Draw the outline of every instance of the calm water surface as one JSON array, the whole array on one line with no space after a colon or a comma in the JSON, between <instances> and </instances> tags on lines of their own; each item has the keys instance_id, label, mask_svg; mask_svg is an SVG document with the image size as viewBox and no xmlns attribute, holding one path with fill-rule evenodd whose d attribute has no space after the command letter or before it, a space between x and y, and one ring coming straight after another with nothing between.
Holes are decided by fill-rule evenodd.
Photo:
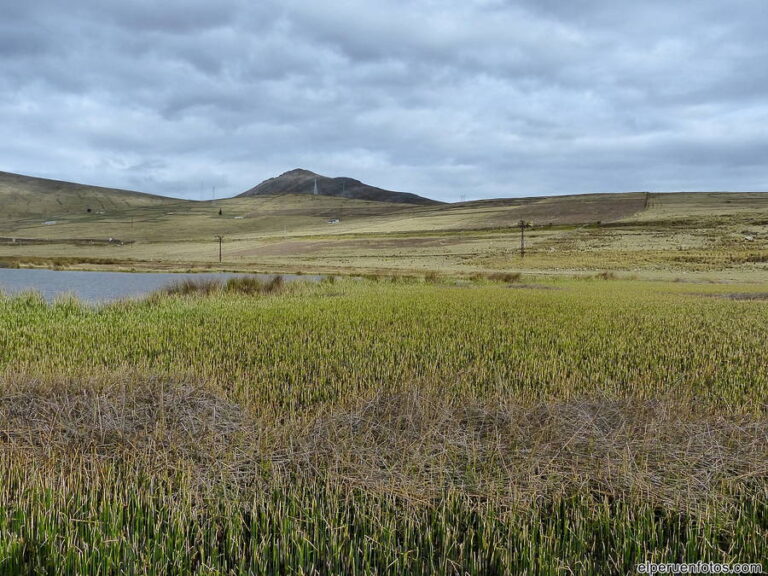
<instances>
[{"instance_id":1,"label":"calm water surface","mask_svg":"<svg viewBox=\"0 0 768 576\"><path fill-rule=\"evenodd\" d=\"M39 291L47 301L51 301L60 295L71 294L83 301L91 303L107 302L121 299L140 297L179 281L189 278L198 280L209 279L218 279L225 280L232 277L247 275L241 274L217 273L138 273L65 271L30 269L0 269L0 291L10 294L28 291ZM287 282L299 279L317 281L319 276L310 276L282 275ZM248 275L268 280L274 275Z\"/></svg>"}]
</instances>

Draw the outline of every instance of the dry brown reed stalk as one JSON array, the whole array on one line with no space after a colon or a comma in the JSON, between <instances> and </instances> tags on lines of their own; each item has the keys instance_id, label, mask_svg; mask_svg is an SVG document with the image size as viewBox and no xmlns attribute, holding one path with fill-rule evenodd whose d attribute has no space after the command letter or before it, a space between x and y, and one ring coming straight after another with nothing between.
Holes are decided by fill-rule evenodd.
<instances>
[{"instance_id":1,"label":"dry brown reed stalk","mask_svg":"<svg viewBox=\"0 0 768 576\"><path fill-rule=\"evenodd\" d=\"M137 454L162 453L210 464L227 453L229 447L243 427L243 417L239 407L216 394L198 382L154 376L121 375L106 379L72 379L56 381L18 378L10 385L7 378L0 387L0 449L14 447L43 453L76 454L82 453L108 457L130 452Z\"/></svg>"},{"instance_id":2,"label":"dry brown reed stalk","mask_svg":"<svg viewBox=\"0 0 768 576\"><path fill-rule=\"evenodd\" d=\"M697 410L690 405L671 398L649 401L600 398L574 400L569 402L516 404L514 399L471 400L447 397L439 391L411 390L390 394L380 393L318 417L304 437L293 443L295 451L288 461L350 479L374 489L396 490L422 500L434 497L449 488L512 504L543 498L550 499L582 488L614 498L636 495L666 506L688 509L726 496L733 483L749 479L768 480L768 420L745 416L724 417Z\"/></svg>"},{"instance_id":3,"label":"dry brown reed stalk","mask_svg":"<svg viewBox=\"0 0 768 576\"><path fill-rule=\"evenodd\" d=\"M273 415L258 419L204 384L190 380L136 375L109 380L48 382L21 379L0 386L0 453L24 451L32 457L50 455L104 459L125 457L186 467L203 485L223 481L245 488L276 478L324 479L427 503L449 490L511 507L585 491L610 498L638 497L664 507L692 512L713 502L728 506L728 494L740 484L768 481L768 418L743 415L722 416L699 408L685 398L660 398L651 401L597 397L555 402L527 401L500 393L481 399L450 395L436 387L403 386L399 389L358 395L344 402L286 420Z\"/></svg>"}]
</instances>

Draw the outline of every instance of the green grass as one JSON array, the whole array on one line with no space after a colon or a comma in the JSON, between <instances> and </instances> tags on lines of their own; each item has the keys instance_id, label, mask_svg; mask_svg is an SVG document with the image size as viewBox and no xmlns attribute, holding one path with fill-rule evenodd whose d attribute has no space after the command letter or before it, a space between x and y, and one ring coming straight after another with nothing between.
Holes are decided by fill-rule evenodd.
<instances>
[{"instance_id":1,"label":"green grass","mask_svg":"<svg viewBox=\"0 0 768 576\"><path fill-rule=\"evenodd\" d=\"M768 557L768 452L766 448L768 389L768 302L743 296L768 292L764 285L699 285L611 280L547 281L509 275L458 283L432 275L422 278L337 279L315 285L290 283L278 288L241 284L155 295L145 301L91 308L69 299L49 305L33 294L0 301L0 573L91 574L309 574L313 573L444 574L628 574L641 561L758 562Z\"/></svg>"}]
</instances>

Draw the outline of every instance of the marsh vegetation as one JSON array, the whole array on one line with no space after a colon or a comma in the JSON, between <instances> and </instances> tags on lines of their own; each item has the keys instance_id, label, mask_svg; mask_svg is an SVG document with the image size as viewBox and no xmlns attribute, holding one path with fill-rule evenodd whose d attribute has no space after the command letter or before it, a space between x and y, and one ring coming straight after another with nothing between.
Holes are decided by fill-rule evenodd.
<instances>
[{"instance_id":1,"label":"marsh vegetation","mask_svg":"<svg viewBox=\"0 0 768 576\"><path fill-rule=\"evenodd\" d=\"M0 299L0 573L93 574L271 574L275 573L482 574L627 574L639 561L760 561L768 557L768 419L765 412L768 398L768 306L758 299L709 296L765 293L765 287L635 282L601 279L522 282L513 275L458 283L446 278L336 279L314 284L185 286L143 300L89 308L70 298L49 304L32 294Z\"/></svg>"}]
</instances>

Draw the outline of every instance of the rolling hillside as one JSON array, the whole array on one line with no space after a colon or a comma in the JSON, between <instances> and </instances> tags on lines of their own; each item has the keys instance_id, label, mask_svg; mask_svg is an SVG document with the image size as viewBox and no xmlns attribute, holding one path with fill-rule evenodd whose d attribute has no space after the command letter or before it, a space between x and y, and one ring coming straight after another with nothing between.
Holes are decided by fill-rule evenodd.
<instances>
[{"instance_id":1,"label":"rolling hillside","mask_svg":"<svg viewBox=\"0 0 768 576\"><path fill-rule=\"evenodd\" d=\"M32 218L41 218L51 220L64 216L121 212L127 209L157 207L173 204L177 201L172 199L139 192L99 187L62 181L33 177L0 171L0 219L9 220Z\"/></svg>"},{"instance_id":2,"label":"rolling hillside","mask_svg":"<svg viewBox=\"0 0 768 576\"><path fill-rule=\"evenodd\" d=\"M419 204L341 197L330 194L277 193L270 183L255 194L204 202L172 199L138 193L0 173L0 264L83 265L94 263L125 268L196 270L218 266L217 235L224 235L224 269L271 271L396 272L431 271L467 273L510 269L565 274L618 270L644 274L717 273L717 278L768 274L768 193L623 193L499 199L447 204ZM519 220L533 225L526 233L526 260L519 255Z\"/></svg>"}]
</instances>

